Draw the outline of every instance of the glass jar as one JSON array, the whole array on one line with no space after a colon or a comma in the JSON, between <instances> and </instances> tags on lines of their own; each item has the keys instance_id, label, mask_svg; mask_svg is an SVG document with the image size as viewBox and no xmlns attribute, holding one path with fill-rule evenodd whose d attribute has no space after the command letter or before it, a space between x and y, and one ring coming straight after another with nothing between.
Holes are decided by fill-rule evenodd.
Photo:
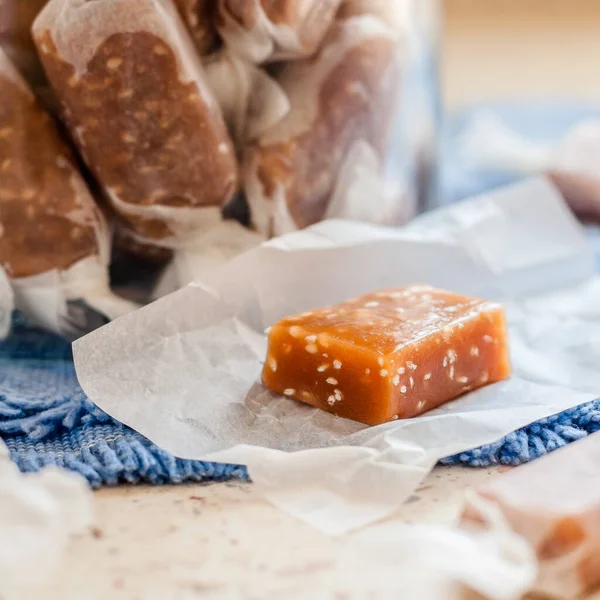
<instances>
[{"instance_id":1,"label":"glass jar","mask_svg":"<svg viewBox=\"0 0 600 600\"><path fill-rule=\"evenodd\" d=\"M21 26L21 1L1 0L0 45L6 37L14 50L20 50L20 39L31 29L34 45L28 43L26 53L13 53L24 62L41 63L55 103L51 106L81 161L73 160L73 167L85 181L109 218L113 247L160 265L183 253L210 255L218 245L228 258L267 238L310 226L326 219L350 219L388 226L401 225L428 206L434 183L439 96L437 77L439 6L437 0L140 0L35 0L37 9L44 7L31 26ZM63 242L77 258L77 232ZM176 285L187 283L197 273L186 271Z\"/></svg>"}]
</instances>

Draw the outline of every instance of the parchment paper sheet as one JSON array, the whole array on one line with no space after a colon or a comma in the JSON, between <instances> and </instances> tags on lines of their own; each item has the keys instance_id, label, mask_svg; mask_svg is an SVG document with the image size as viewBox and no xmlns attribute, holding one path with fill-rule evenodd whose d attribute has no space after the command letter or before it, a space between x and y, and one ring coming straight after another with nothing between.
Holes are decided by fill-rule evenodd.
<instances>
[{"instance_id":1,"label":"parchment paper sheet","mask_svg":"<svg viewBox=\"0 0 600 600\"><path fill-rule=\"evenodd\" d=\"M333 220L274 240L239 257L211 275L76 342L74 349L78 377L84 390L101 408L180 457L246 464L253 480L276 506L330 534L342 534L390 515L412 492L440 458L493 441L533 421L600 396L600 284L594 278L594 258L581 229L554 188L544 179L535 179L491 195L426 215L401 231ZM268 393L258 382L266 347L265 329L283 316L337 302L369 291L419 282L506 302L515 374L510 380L483 388L422 417L369 428Z\"/></svg>"}]
</instances>

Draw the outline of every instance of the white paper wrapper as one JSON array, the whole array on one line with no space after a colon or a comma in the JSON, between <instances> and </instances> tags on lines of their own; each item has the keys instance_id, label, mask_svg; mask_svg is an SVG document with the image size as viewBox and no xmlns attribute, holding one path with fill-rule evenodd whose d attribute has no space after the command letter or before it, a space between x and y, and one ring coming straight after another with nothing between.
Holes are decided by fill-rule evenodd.
<instances>
[{"instance_id":1,"label":"white paper wrapper","mask_svg":"<svg viewBox=\"0 0 600 600\"><path fill-rule=\"evenodd\" d=\"M137 309L138 305L116 295L110 290L107 270L102 260L97 257L89 257L77 263L65 271L53 270L34 276L12 280L16 307L24 313L32 323L66 337L74 339L95 329L114 319Z\"/></svg>"},{"instance_id":2,"label":"white paper wrapper","mask_svg":"<svg viewBox=\"0 0 600 600\"><path fill-rule=\"evenodd\" d=\"M467 161L476 167L514 172L518 175L531 175L539 173L549 173L553 181L559 188L576 214L596 223L600 222L600 121L591 119L583 121L572 127L558 144L550 144L531 141L505 126L499 119L492 114L482 113L463 135L460 141L459 150Z\"/></svg>"},{"instance_id":3,"label":"white paper wrapper","mask_svg":"<svg viewBox=\"0 0 600 600\"><path fill-rule=\"evenodd\" d=\"M241 59L227 49L224 49L204 60L204 65L207 81L216 98L234 140L240 145L260 135L273 126L285 116L290 108L290 101L280 85L263 69Z\"/></svg>"},{"instance_id":4,"label":"white paper wrapper","mask_svg":"<svg viewBox=\"0 0 600 600\"><path fill-rule=\"evenodd\" d=\"M412 492L440 458L493 441L538 419L593 399L600 393L600 374L589 365L594 361L580 350L591 347L600 332L598 303L589 306L571 289L564 294L565 304L572 293L581 322L556 313L555 296L530 297L587 281L594 274L594 259L582 231L554 188L544 180L535 180L484 198L433 213L403 231L334 220L276 239L235 259L219 271L78 341L73 348L81 387L101 408L180 457L246 464L253 480L275 505L330 534L340 534L390 515ZM268 393L258 382L267 344L264 329L284 316L338 302L370 291L418 282L507 302L515 374L510 380L481 389L424 416L369 428ZM578 329L582 337L565 336L565 327Z\"/></svg>"},{"instance_id":5,"label":"white paper wrapper","mask_svg":"<svg viewBox=\"0 0 600 600\"><path fill-rule=\"evenodd\" d=\"M433 525L408 525L394 520L360 532L349 537L342 551L335 571L333 589L342 597L352 600L372 597L381 600L404 598L423 600L456 600L468 598L465 588L477 593L489 600L518 600L531 588L536 576L536 557L527 543L500 524L497 530L472 532L462 529Z\"/></svg>"},{"instance_id":6,"label":"white paper wrapper","mask_svg":"<svg viewBox=\"0 0 600 600\"><path fill-rule=\"evenodd\" d=\"M247 60L257 63L299 59L309 56L315 52L333 21L341 0L286 0L276 3L267 3L256 0L218 0L218 21L219 31L225 42L234 52Z\"/></svg>"},{"instance_id":7,"label":"white paper wrapper","mask_svg":"<svg viewBox=\"0 0 600 600\"><path fill-rule=\"evenodd\" d=\"M203 278L215 270L224 266L227 262L249 250L258 246L265 241L265 237L245 227L233 220L225 220L213 226L208 227L197 236L191 238L175 252L172 260L163 273L154 291L153 298L160 298L181 288L193 281Z\"/></svg>"},{"instance_id":8,"label":"white paper wrapper","mask_svg":"<svg viewBox=\"0 0 600 600\"><path fill-rule=\"evenodd\" d=\"M43 583L55 567L59 564L71 535L82 531L92 524L92 495L84 480L79 476L53 468L48 468L39 473L22 475L11 461L6 446L0 441L0 586L3 597L10 600L19 598L24 589Z\"/></svg>"},{"instance_id":9,"label":"white paper wrapper","mask_svg":"<svg viewBox=\"0 0 600 600\"><path fill-rule=\"evenodd\" d=\"M0 340L7 336L10 330L11 324L12 312L14 308L14 298L11 286L3 270L0 267Z\"/></svg>"}]
</instances>

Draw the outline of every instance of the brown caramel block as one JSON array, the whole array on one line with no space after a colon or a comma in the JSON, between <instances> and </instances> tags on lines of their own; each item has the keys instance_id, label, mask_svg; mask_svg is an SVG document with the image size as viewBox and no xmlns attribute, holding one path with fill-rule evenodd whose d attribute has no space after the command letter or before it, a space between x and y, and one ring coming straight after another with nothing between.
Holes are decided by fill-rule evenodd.
<instances>
[{"instance_id":1,"label":"brown caramel block","mask_svg":"<svg viewBox=\"0 0 600 600\"><path fill-rule=\"evenodd\" d=\"M244 184L255 226L263 233L276 235L311 225L324 219L344 163L357 144L367 145L382 163L387 152L390 132L398 109L398 96L401 72L401 58L397 38L382 22L367 15L337 23L332 29L319 54L311 59L289 63L278 77L278 81L290 100L291 108L288 114L247 149L244 159Z\"/></svg>"},{"instance_id":2,"label":"brown caramel block","mask_svg":"<svg viewBox=\"0 0 600 600\"><path fill-rule=\"evenodd\" d=\"M83 3L73 0L51 0L34 23L33 34L48 77L64 109L64 118L86 162L102 185L113 208L138 239L147 242L193 233L200 213L197 209L219 207L231 199L237 188L237 163L234 150L219 108L205 80L201 64L171 0L98 0Z\"/></svg>"},{"instance_id":3,"label":"brown caramel block","mask_svg":"<svg viewBox=\"0 0 600 600\"><path fill-rule=\"evenodd\" d=\"M501 511L509 526L529 542L537 554L540 564L537 590L557 597L574 597L600 583L600 443L600 433L596 433L531 463L502 474L477 490L479 496L493 502ZM462 519L464 524L488 526L487 514L478 502L471 499L466 506Z\"/></svg>"},{"instance_id":4,"label":"brown caramel block","mask_svg":"<svg viewBox=\"0 0 600 600\"><path fill-rule=\"evenodd\" d=\"M100 253L102 243L108 247L108 240L102 240L104 227L102 218L66 144L61 139L53 121L41 107L15 68L0 48L0 264L12 279L39 274L54 269L63 270L82 259Z\"/></svg>"},{"instance_id":5,"label":"brown caramel block","mask_svg":"<svg viewBox=\"0 0 600 600\"><path fill-rule=\"evenodd\" d=\"M218 44L218 36L215 19L218 0L174 0L184 21L191 35L197 50L200 56L205 56L215 50Z\"/></svg>"},{"instance_id":6,"label":"brown caramel block","mask_svg":"<svg viewBox=\"0 0 600 600\"><path fill-rule=\"evenodd\" d=\"M423 286L410 286L367 295L327 308L312 311L284 319L270 330L268 353L262 376L264 385L271 390L346 418L372 425L416 416L481 386L507 378L510 372L504 313L500 305Z\"/></svg>"}]
</instances>

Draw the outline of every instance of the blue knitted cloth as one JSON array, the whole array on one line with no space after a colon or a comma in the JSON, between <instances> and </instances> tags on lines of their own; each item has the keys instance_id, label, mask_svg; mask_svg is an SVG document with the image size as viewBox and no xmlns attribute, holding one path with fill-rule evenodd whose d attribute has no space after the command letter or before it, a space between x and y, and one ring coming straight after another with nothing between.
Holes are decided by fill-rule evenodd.
<instances>
[{"instance_id":1,"label":"blue knitted cloth","mask_svg":"<svg viewBox=\"0 0 600 600\"><path fill-rule=\"evenodd\" d=\"M249 479L245 467L176 459L137 433L103 413L87 399L77 382L69 344L57 336L29 326L17 316L11 337L0 344L0 435L7 445L13 459L22 471L36 471L47 465L56 465L79 473L85 477L92 487L143 482L154 484ZM462 464L482 467L500 463L514 465L528 461L600 429L600 400L544 420L511 434L499 442L444 460L443 464Z\"/></svg>"}]
</instances>

